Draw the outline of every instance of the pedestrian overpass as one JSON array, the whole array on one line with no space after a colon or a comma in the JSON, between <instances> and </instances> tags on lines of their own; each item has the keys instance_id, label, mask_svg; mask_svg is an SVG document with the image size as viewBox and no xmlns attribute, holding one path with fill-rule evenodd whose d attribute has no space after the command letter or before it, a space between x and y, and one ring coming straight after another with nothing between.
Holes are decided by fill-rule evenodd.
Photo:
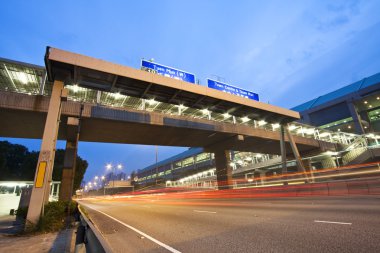
<instances>
[{"instance_id":1,"label":"pedestrian overpass","mask_svg":"<svg viewBox=\"0 0 380 253\"><path fill-rule=\"evenodd\" d=\"M286 173L286 157L295 157L301 170L305 171L305 166L300 159L302 155L338 150L343 146L355 141L355 134L334 133L308 126L291 123L300 117L298 113L287 109L225 93L220 91L120 65L57 49L48 47L45 57L46 70L41 67L0 58L1 66L0 117L4 119L0 127L0 137L42 138L41 149L28 217L29 221L35 223L40 216L42 204L48 200L49 191L48 184L51 180L51 171L53 166L55 145L57 138L67 141L61 192L63 198L69 198L72 194L71 184L78 141L158 145L197 147L202 147L215 154L217 177L221 188L228 187L232 175L228 150L233 150L282 155Z\"/></svg>"}]
</instances>

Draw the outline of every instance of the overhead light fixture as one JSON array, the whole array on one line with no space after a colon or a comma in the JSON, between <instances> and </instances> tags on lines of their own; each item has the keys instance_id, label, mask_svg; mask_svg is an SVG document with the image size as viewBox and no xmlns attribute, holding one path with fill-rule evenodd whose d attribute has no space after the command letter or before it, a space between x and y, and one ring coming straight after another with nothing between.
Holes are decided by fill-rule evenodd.
<instances>
[{"instance_id":1,"label":"overhead light fixture","mask_svg":"<svg viewBox=\"0 0 380 253\"><path fill-rule=\"evenodd\" d=\"M79 90L79 86L76 84L72 86L72 89L74 93L78 92Z\"/></svg>"},{"instance_id":2,"label":"overhead light fixture","mask_svg":"<svg viewBox=\"0 0 380 253\"><path fill-rule=\"evenodd\" d=\"M326 137L330 135L330 133L326 132L324 132L319 135L319 136L323 138L324 137Z\"/></svg>"},{"instance_id":3,"label":"overhead light fixture","mask_svg":"<svg viewBox=\"0 0 380 253\"><path fill-rule=\"evenodd\" d=\"M243 123L250 121L250 119L246 116L242 118L241 119Z\"/></svg>"},{"instance_id":4,"label":"overhead light fixture","mask_svg":"<svg viewBox=\"0 0 380 253\"><path fill-rule=\"evenodd\" d=\"M369 105L369 108L372 108L372 105Z\"/></svg>"},{"instance_id":5,"label":"overhead light fixture","mask_svg":"<svg viewBox=\"0 0 380 253\"><path fill-rule=\"evenodd\" d=\"M258 121L258 125L261 126L265 125L266 123L267 125L267 122L263 120L259 120L261 121Z\"/></svg>"},{"instance_id":6,"label":"overhead light fixture","mask_svg":"<svg viewBox=\"0 0 380 253\"><path fill-rule=\"evenodd\" d=\"M211 112L206 108L204 109L201 110L201 112L205 115L207 115Z\"/></svg>"},{"instance_id":7,"label":"overhead light fixture","mask_svg":"<svg viewBox=\"0 0 380 253\"><path fill-rule=\"evenodd\" d=\"M149 105L153 105L157 103L157 101L153 98L151 99L149 99L148 102Z\"/></svg>"},{"instance_id":8,"label":"overhead light fixture","mask_svg":"<svg viewBox=\"0 0 380 253\"><path fill-rule=\"evenodd\" d=\"M26 84L28 83L28 78L26 73L22 72L18 72L18 79L21 83Z\"/></svg>"},{"instance_id":9,"label":"overhead light fixture","mask_svg":"<svg viewBox=\"0 0 380 253\"><path fill-rule=\"evenodd\" d=\"M378 100L380 100L380 97L375 98Z\"/></svg>"},{"instance_id":10,"label":"overhead light fixture","mask_svg":"<svg viewBox=\"0 0 380 253\"><path fill-rule=\"evenodd\" d=\"M368 102L369 101L364 101L364 104L367 104Z\"/></svg>"},{"instance_id":11,"label":"overhead light fixture","mask_svg":"<svg viewBox=\"0 0 380 253\"><path fill-rule=\"evenodd\" d=\"M228 118L232 116L228 113L224 113L223 116L226 120Z\"/></svg>"},{"instance_id":12,"label":"overhead light fixture","mask_svg":"<svg viewBox=\"0 0 380 253\"><path fill-rule=\"evenodd\" d=\"M122 95L118 92L116 93L113 94L113 95L115 99L118 99L122 97Z\"/></svg>"}]
</instances>

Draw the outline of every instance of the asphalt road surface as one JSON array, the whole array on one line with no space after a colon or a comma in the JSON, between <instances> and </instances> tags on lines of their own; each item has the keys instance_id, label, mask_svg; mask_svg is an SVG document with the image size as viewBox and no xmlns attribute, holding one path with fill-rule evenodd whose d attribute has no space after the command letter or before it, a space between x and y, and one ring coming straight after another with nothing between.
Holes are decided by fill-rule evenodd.
<instances>
[{"instance_id":1,"label":"asphalt road surface","mask_svg":"<svg viewBox=\"0 0 380 253\"><path fill-rule=\"evenodd\" d=\"M82 200L81 202L95 223L114 252L267 252L367 252L380 252L380 196L346 197L318 197L258 199L164 199L159 195L151 195L129 198L124 198L103 200L95 199Z\"/></svg>"}]
</instances>

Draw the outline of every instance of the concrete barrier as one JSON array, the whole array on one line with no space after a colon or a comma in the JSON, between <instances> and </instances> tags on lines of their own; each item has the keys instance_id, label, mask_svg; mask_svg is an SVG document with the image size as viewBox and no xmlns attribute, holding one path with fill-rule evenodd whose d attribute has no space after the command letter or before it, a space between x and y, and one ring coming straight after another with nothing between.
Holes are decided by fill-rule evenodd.
<instances>
[{"instance_id":1,"label":"concrete barrier","mask_svg":"<svg viewBox=\"0 0 380 253\"><path fill-rule=\"evenodd\" d=\"M112 250L100 232L88 218L79 208L80 214L80 224L78 227L77 232L75 249L75 253L111 253Z\"/></svg>"}]
</instances>

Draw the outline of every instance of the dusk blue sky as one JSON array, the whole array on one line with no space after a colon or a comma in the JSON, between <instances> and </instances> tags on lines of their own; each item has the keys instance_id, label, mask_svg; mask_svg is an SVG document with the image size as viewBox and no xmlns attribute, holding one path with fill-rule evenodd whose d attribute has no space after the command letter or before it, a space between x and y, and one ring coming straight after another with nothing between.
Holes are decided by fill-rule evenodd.
<instances>
[{"instance_id":1,"label":"dusk blue sky","mask_svg":"<svg viewBox=\"0 0 380 253\"><path fill-rule=\"evenodd\" d=\"M290 1L196 0L94 1L3 1L0 11L0 57L41 65L47 45L129 66L139 68L141 58L154 58L156 62L194 73L204 86L207 78L219 77L227 83L258 93L261 101L289 108L373 74L380 72L380 1L365 0L361 1ZM155 148L151 146L111 144L79 143L79 155L89 161L89 167L84 179L88 180L94 176L104 174L106 162L123 163L127 174L155 162ZM184 150L186 148L159 147L159 161ZM11 142L23 144L34 150L39 150L40 140L6 139ZM65 147L61 141L58 146Z\"/></svg>"}]
</instances>

